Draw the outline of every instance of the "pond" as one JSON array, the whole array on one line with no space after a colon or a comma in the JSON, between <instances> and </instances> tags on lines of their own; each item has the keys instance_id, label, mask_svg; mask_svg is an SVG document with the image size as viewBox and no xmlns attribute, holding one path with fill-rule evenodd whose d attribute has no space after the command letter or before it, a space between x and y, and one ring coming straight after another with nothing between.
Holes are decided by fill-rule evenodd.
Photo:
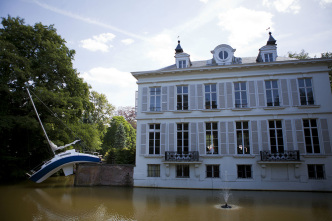
<instances>
[{"instance_id":1,"label":"pond","mask_svg":"<svg viewBox=\"0 0 332 221\"><path fill-rule=\"evenodd\" d=\"M174 189L135 188L125 187L73 187L73 176L69 177L51 177L39 185L28 181L15 185L0 185L0 216L2 221L13 220L145 220L170 220L174 221L181 220L254 220L271 221L276 220L280 221L313 220L318 221L323 220L332 221L332 193L294 192L254 191L230 191L228 202L232 209L222 209L220 205L224 205L223 190L196 190Z\"/></svg>"}]
</instances>

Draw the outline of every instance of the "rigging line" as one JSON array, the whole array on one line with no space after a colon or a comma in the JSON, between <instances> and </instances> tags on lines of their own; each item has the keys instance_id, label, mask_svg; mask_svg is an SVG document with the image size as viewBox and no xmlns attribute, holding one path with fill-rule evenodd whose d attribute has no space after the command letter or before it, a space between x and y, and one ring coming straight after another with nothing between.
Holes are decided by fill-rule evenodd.
<instances>
[{"instance_id":1,"label":"rigging line","mask_svg":"<svg viewBox=\"0 0 332 221\"><path fill-rule=\"evenodd\" d=\"M44 105L51 114L55 117L68 129L76 136L74 137L78 137L76 133L70 128L59 118L57 114L52 111L40 98L32 91L31 91L36 98ZM80 139L85 145L80 145L84 148L83 149L87 150L86 145L85 142L81 139Z\"/></svg>"}]
</instances>

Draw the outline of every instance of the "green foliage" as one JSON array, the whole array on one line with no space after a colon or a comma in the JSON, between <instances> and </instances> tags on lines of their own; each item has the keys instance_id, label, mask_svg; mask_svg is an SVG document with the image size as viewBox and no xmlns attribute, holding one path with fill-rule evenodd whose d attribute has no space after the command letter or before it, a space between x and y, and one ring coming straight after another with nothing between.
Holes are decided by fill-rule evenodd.
<instances>
[{"instance_id":1,"label":"green foliage","mask_svg":"<svg viewBox=\"0 0 332 221\"><path fill-rule=\"evenodd\" d=\"M294 52L295 53L291 52L288 52L288 57L292 58L301 59L308 59L310 58L309 53L305 52L303 48L300 53Z\"/></svg>"},{"instance_id":2,"label":"green foliage","mask_svg":"<svg viewBox=\"0 0 332 221\"><path fill-rule=\"evenodd\" d=\"M113 145L115 148L122 149L126 146L126 135L123 124L121 123L120 123L117 128L114 139L114 145Z\"/></svg>"},{"instance_id":3,"label":"green foliage","mask_svg":"<svg viewBox=\"0 0 332 221\"><path fill-rule=\"evenodd\" d=\"M90 150L100 150L101 142L98 124L86 124L82 123L83 116L92 114L95 106L90 100L89 86L79 77L79 73L73 68L72 61L76 52L67 48L64 40L57 33L53 25L47 26L38 23L33 26L25 25L23 19L8 16L8 18L2 18L2 28L0 28L0 134L0 181L22 177L25 171L32 168L51 156L49 149L25 88L29 88L33 95L36 106L49 137L55 144L60 145L72 142L77 136L84 140ZM55 113L59 120L50 114L50 110ZM41 100L36 99L37 95Z\"/></svg>"},{"instance_id":4,"label":"green foliage","mask_svg":"<svg viewBox=\"0 0 332 221\"><path fill-rule=\"evenodd\" d=\"M110 148L105 155L106 162L110 164L135 164L135 148L124 148L120 149L114 148Z\"/></svg>"}]
</instances>

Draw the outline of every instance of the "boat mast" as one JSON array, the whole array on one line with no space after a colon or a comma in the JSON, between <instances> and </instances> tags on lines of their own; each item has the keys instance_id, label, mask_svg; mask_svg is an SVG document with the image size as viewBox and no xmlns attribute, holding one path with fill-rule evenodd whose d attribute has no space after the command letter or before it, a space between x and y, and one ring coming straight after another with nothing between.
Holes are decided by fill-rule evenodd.
<instances>
[{"instance_id":1,"label":"boat mast","mask_svg":"<svg viewBox=\"0 0 332 221\"><path fill-rule=\"evenodd\" d=\"M51 142L49 139L45 129L40 118L34 103L29 90L30 89L26 88L27 91L30 99L34 108L36 114L40 124L42 128L46 138L50 146ZM53 149L52 152L54 153Z\"/></svg>"}]
</instances>

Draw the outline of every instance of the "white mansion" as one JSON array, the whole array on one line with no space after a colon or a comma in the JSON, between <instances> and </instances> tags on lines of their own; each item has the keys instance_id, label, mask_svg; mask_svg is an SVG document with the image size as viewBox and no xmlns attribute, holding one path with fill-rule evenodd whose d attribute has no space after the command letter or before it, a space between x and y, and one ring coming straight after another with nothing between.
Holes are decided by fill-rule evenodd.
<instances>
[{"instance_id":1,"label":"white mansion","mask_svg":"<svg viewBox=\"0 0 332 221\"><path fill-rule=\"evenodd\" d=\"M220 189L225 187L235 189L322 191L332 191L332 148L331 144L332 130L332 97L328 72L332 59L310 59L300 60L278 57L276 41L270 33L267 44L259 49L258 57L248 58L239 58L234 56L235 49L225 44L218 45L212 52L212 59L203 61L191 61L189 54L183 52L179 42L175 50L175 64L158 70L135 72L131 73L137 80L138 87L137 104L137 131L136 166L134 170L134 186L145 187Z\"/></svg>"}]
</instances>

